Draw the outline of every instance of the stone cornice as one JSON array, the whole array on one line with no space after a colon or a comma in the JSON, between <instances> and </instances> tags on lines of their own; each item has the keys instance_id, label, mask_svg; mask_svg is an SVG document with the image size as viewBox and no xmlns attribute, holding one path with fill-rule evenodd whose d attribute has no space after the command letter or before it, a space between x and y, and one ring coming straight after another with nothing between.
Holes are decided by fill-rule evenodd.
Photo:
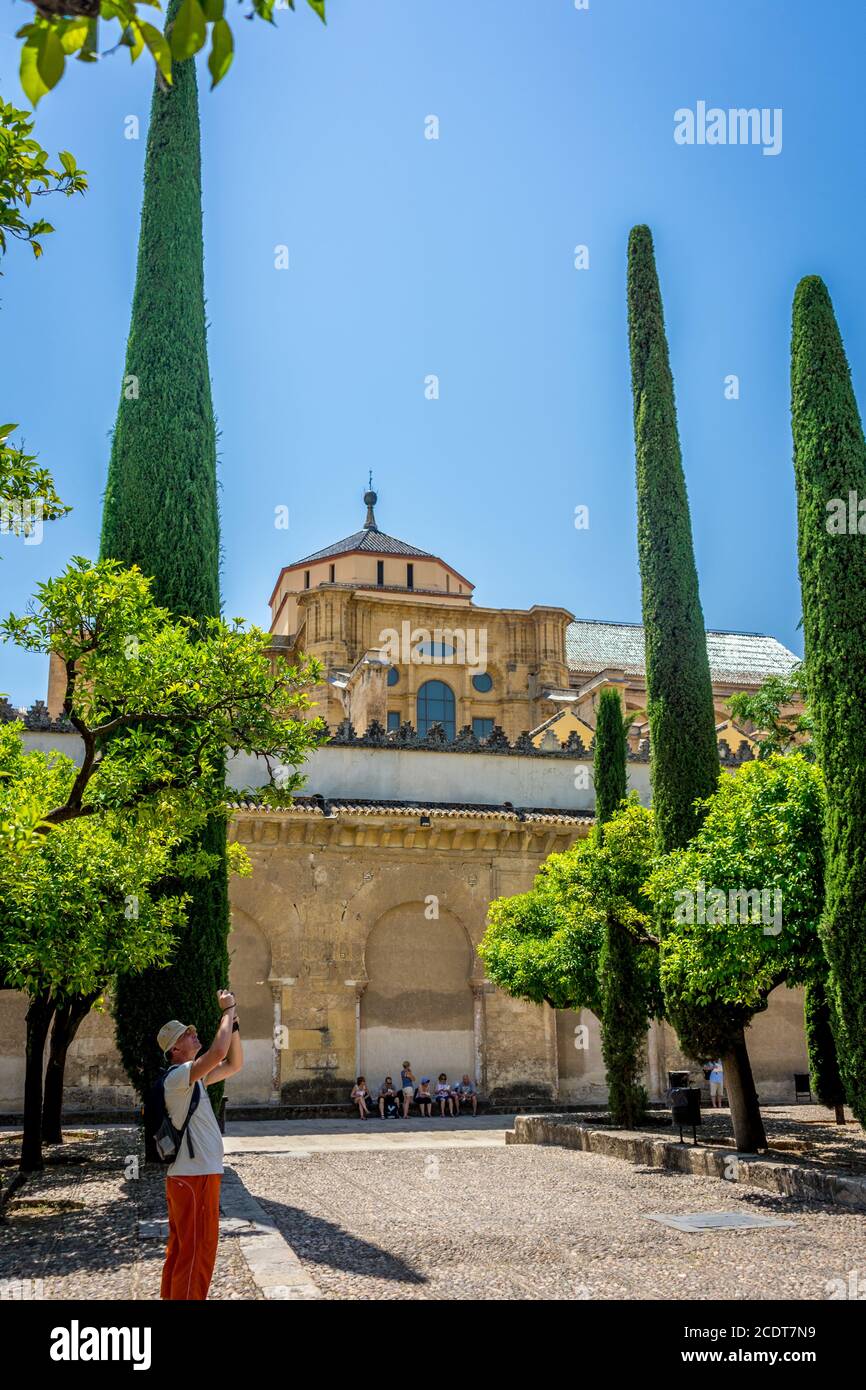
<instances>
[{"instance_id":1,"label":"stone cornice","mask_svg":"<svg viewBox=\"0 0 866 1390\"><path fill-rule=\"evenodd\" d=\"M278 846L293 847L318 846L322 849L387 849L503 855L532 855L541 858L564 849L589 831L594 819L589 814L497 808L387 805L382 803L338 802L325 803L328 813L320 805L296 804L285 809L241 803L232 808L231 837L252 849Z\"/></svg>"}]
</instances>

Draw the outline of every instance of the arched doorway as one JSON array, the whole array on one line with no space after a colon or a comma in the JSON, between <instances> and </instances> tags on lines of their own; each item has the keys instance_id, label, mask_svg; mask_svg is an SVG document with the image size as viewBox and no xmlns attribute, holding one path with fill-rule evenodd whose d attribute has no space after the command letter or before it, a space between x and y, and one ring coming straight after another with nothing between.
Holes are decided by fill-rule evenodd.
<instances>
[{"instance_id":1,"label":"arched doorway","mask_svg":"<svg viewBox=\"0 0 866 1390\"><path fill-rule=\"evenodd\" d=\"M365 959L368 982L360 1007L360 1068L374 1092L387 1073L397 1081L402 1060L409 1059L416 1077L429 1076L434 1079L444 1070L450 1079L476 1071L473 1000L470 984L474 961L470 940L458 918L440 907L438 919L425 918L425 902L417 901L388 910L374 925L367 940Z\"/></svg>"}]
</instances>

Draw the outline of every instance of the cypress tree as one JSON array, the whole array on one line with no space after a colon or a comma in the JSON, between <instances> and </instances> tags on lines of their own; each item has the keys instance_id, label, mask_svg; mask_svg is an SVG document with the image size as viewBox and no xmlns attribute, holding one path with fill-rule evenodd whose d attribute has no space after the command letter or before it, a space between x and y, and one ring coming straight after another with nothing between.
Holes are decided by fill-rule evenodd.
<instances>
[{"instance_id":1,"label":"cypress tree","mask_svg":"<svg viewBox=\"0 0 866 1390\"><path fill-rule=\"evenodd\" d=\"M647 712L649 720L653 808L659 849L663 854L684 847L698 828L700 814L694 803L711 795L718 783L719 767L711 678L677 425L673 383L651 232L647 226L636 226L629 236L627 287L636 457L638 540L646 655ZM722 1057L738 1150L754 1151L767 1144L742 1026L735 1012L722 1007L701 1010L670 1008L683 1047L700 1034L718 1037L718 1054Z\"/></svg>"},{"instance_id":2,"label":"cypress tree","mask_svg":"<svg viewBox=\"0 0 866 1390\"><path fill-rule=\"evenodd\" d=\"M838 1058L832 1028L830 1004L827 997L826 986L823 981L815 981L806 986L805 993L805 1030L808 1050L811 1088L822 1105L834 1110L837 1123L845 1123L844 1109L845 1091L838 1064Z\"/></svg>"},{"instance_id":3,"label":"cypress tree","mask_svg":"<svg viewBox=\"0 0 866 1390\"><path fill-rule=\"evenodd\" d=\"M636 455L638 536L646 658L647 709L650 729L651 771L654 816L661 852L684 847L699 826L694 800L711 796L718 780L719 768L711 678L693 548L689 509L679 443L673 385L650 228L638 225L630 233L628 261L628 305Z\"/></svg>"},{"instance_id":4,"label":"cypress tree","mask_svg":"<svg viewBox=\"0 0 866 1390\"><path fill-rule=\"evenodd\" d=\"M154 87L147 146L137 270L123 384L113 440L103 512L101 556L136 565L153 578L155 599L176 614L202 619L219 615L219 528L216 473L216 436L207 354L204 288L199 116L195 63L193 59L174 64L171 88ZM154 1040L159 1027L171 1017L195 1025L208 1042L218 1023L217 989L227 984L229 920L225 822L214 817L192 844L218 857L218 868L204 879L175 884L191 895L186 924L171 967L119 978L116 1002L117 1038L124 1066L140 1093L145 1094L163 1063ZM170 26L180 1L173 0L167 13Z\"/></svg>"},{"instance_id":5,"label":"cypress tree","mask_svg":"<svg viewBox=\"0 0 866 1390\"><path fill-rule=\"evenodd\" d=\"M828 291L819 276L802 279L794 295L792 335L792 425L798 513L798 543L805 653L806 691L813 720L817 758L823 769L827 787L825 900L821 932L830 967L828 995L845 1090L856 1118L866 1126L866 727L862 714L866 690L866 539L858 530L858 504L866 495L866 446L846 356Z\"/></svg>"},{"instance_id":6,"label":"cypress tree","mask_svg":"<svg viewBox=\"0 0 866 1390\"><path fill-rule=\"evenodd\" d=\"M597 707L594 752L595 815L597 825L602 826L611 817L627 794L627 747L625 718L619 693L610 687L600 693Z\"/></svg>"},{"instance_id":7,"label":"cypress tree","mask_svg":"<svg viewBox=\"0 0 866 1390\"><path fill-rule=\"evenodd\" d=\"M606 923L600 965L602 1052L605 1065L610 1116L614 1123L632 1129L640 1119L646 1105L646 1093L640 1082L648 1018L645 982L638 965L636 947L627 929L609 914ZM627 747L625 718L619 693L608 687L601 692L597 706L594 748L595 813L599 836L603 838L604 826L625 799L627 792Z\"/></svg>"}]
</instances>

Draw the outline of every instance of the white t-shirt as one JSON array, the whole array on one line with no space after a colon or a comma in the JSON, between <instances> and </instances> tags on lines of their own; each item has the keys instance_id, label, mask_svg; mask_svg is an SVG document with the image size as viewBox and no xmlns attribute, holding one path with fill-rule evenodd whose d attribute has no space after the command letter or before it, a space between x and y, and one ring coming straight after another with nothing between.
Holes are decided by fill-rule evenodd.
<instances>
[{"instance_id":1,"label":"white t-shirt","mask_svg":"<svg viewBox=\"0 0 866 1390\"><path fill-rule=\"evenodd\" d=\"M169 1177L215 1174L222 1174L224 1163L223 1140L209 1098L205 1082L201 1079L199 1100L181 1144L179 1155L166 1171ZM186 1119L194 1088L189 1082L193 1061L176 1065L168 1074L164 1084L164 1093L167 1111L174 1126L179 1130ZM191 1136L195 1157L190 1158L187 1134Z\"/></svg>"}]
</instances>

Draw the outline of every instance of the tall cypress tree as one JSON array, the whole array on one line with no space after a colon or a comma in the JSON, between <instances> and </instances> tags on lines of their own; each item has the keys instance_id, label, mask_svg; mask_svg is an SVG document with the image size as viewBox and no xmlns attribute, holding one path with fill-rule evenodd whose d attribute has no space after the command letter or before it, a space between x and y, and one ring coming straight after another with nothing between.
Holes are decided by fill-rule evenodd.
<instances>
[{"instance_id":1,"label":"tall cypress tree","mask_svg":"<svg viewBox=\"0 0 866 1390\"><path fill-rule=\"evenodd\" d=\"M595 819L600 828L610 818L627 795L627 746L625 718L619 693L609 686L600 693L596 713L594 753Z\"/></svg>"},{"instance_id":2,"label":"tall cypress tree","mask_svg":"<svg viewBox=\"0 0 866 1390\"><path fill-rule=\"evenodd\" d=\"M845 1091L857 1119L866 1126L866 726L861 718L866 687L866 539L858 529L858 503L866 497L866 445L843 344L828 291L820 277L809 276L800 281L794 296L792 336L792 425L798 512L799 569L802 597L806 684L817 754L825 776L827 793L825 900L821 931L830 967L829 1000Z\"/></svg>"},{"instance_id":3,"label":"tall cypress tree","mask_svg":"<svg viewBox=\"0 0 866 1390\"><path fill-rule=\"evenodd\" d=\"M138 260L125 370L104 500L101 555L139 566L153 581L156 600L176 614L202 619L219 615L219 528L216 474L216 435L208 366L204 290L199 113L194 59L174 64L171 88L154 87L147 147ZM172 1017L194 1024L208 1040L218 1024L217 989L227 983L229 922L225 823L215 817L195 840L199 847L218 856L219 867L204 880L191 879L181 886L191 895L186 924L171 967L119 979L116 1004L118 1045L127 1071L141 1093L145 1093L162 1064L154 1038L160 1026ZM167 24L173 22L180 0L171 0Z\"/></svg>"},{"instance_id":4,"label":"tall cypress tree","mask_svg":"<svg viewBox=\"0 0 866 1390\"><path fill-rule=\"evenodd\" d=\"M640 1119L646 1104L646 1093L640 1081L648 1018L646 986L637 958L636 946L629 931L608 913L600 961L600 982L602 1049L607 1081L609 1112L614 1123L633 1128ZM625 718L619 693L610 687L601 692L596 712L594 755L595 811L598 836L603 839L604 827L627 796L627 747Z\"/></svg>"},{"instance_id":5,"label":"tall cypress tree","mask_svg":"<svg viewBox=\"0 0 866 1390\"><path fill-rule=\"evenodd\" d=\"M677 425L673 383L651 232L647 226L636 226L630 234L628 256L628 305L636 456L638 540L646 650L647 711L649 720L653 807L659 850L664 853L684 847L699 826L695 801L709 797L718 783L719 767L711 678ZM765 1146L766 1141L740 1015L722 1005L699 1009L668 1000L668 1011L687 1053L696 1047L699 1036L722 1056L738 1150L749 1152Z\"/></svg>"},{"instance_id":6,"label":"tall cypress tree","mask_svg":"<svg viewBox=\"0 0 866 1390\"><path fill-rule=\"evenodd\" d=\"M646 657L647 708L650 730L653 812L661 851L683 848L699 826L694 800L710 796L718 781L719 767L711 678L693 548L690 516L679 443L673 385L650 228L637 225L630 234L628 260L628 305L636 455L638 535Z\"/></svg>"}]
</instances>

